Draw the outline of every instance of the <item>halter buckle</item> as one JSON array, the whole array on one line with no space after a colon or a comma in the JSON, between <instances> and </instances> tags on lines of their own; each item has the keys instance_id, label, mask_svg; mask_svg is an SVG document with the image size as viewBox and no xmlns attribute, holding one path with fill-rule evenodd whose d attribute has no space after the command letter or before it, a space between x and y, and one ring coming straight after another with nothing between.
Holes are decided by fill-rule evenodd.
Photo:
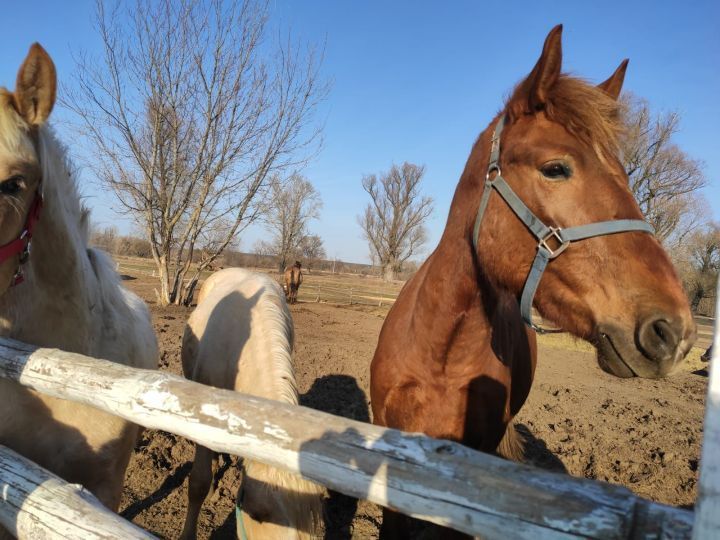
<instances>
[{"instance_id":1,"label":"halter buckle","mask_svg":"<svg viewBox=\"0 0 720 540\"><path fill-rule=\"evenodd\" d=\"M562 229L558 227L549 227L550 232L544 237L540 239L538 247L545 249L548 253L549 259L553 259L558 256L569 246L570 242L562 239L561 234ZM550 241L558 245L554 248L547 242Z\"/></svg>"}]
</instances>

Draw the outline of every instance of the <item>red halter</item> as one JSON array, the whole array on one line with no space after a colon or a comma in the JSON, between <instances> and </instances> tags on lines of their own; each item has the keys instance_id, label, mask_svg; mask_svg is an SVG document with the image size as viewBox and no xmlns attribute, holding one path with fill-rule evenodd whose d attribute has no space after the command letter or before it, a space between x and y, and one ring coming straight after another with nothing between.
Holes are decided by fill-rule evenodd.
<instances>
[{"instance_id":1,"label":"red halter","mask_svg":"<svg viewBox=\"0 0 720 540\"><path fill-rule=\"evenodd\" d=\"M36 192L28 213L24 227L18 238L0 247L0 265L8 259L16 255L20 255L17 269L13 277L12 287L23 282L24 276L22 269L22 265L27 262L30 254L31 241L34 228L39 219L41 210L43 205L43 198L39 188Z\"/></svg>"}]
</instances>

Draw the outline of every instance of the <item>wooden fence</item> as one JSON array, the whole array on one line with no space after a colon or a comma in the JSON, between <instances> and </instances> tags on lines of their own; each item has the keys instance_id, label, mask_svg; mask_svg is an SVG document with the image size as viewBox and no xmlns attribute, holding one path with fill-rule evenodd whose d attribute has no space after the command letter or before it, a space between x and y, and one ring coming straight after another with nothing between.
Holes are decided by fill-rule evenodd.
<instances>
[{"instance_id":1,"label":"wooden fence","mask_svg":"<svg viewBox=\"0 0 720 540\"><path fill-rule=\"evenodd\" d=\"M305 281L299 290L298 299L305 302L321 302L338 305L362 305L382 307L391 307L397 297L398 291L391 288L377 289L365 286L354 286L344 283L331 281L327 282L320 279L318 274L312 274L306 273ZM120 273L127 273L131 275L141 275L153 277L157 276L156 271L150 267L123 261L116 263L116 270ZM273 272L267 272L272 276L282 285L282 277ZM203 273L202 279L207 278L212 272L208 271ZM267 271L267 269L252 269L260 272Z\"/></svg>"},{"instance_id":2,"label":"wooden fence","mask_svg":"<svg viewBox=\"0 0 720 540\"><path fill-rule=\"evenodd\" d=\"M655 538L708 540L718 531L718 425L706 430L700 492L702 499L695 517L692 512L644 500L623 487L553 473L505 461L450 442L374 426L312 410L200 385L166 373L136 369L55 349L39 348L3 338L0 342L0 375L45 394L85 403L149 428L161 429L181 435L215 450L248 457L300 474L340 492L387 506L409 515L489 539ZM9 528L28 519L26 504L10 504L7 497L0 498L0 521ZM60 537L86 538L87 525L80 515L68 513L67 527L76 526L76 530L57 532ZM4 492L12 491L16 479L0 466L0 480ZM708 422L717 422L719 399L708 399ZM112 530L118 518L86 510ZM115 529L118 537L135 537L128 533ZM65 505L65 495L57 497L56 505ZM35 491L26 489L25 500ZM713 393L719 373L714 373ZM37 490L45 484L41 478Z\"/></svg>"},{"instance_id":3,"label":"wooden fence","mask_svg":"<svg viewBox=\"0 0 720 540\"><path fill-rule=\"evenodd\" d=\"M76 538L86 540L115 538L134 539L149 539L153 536L104 507L97 498L81 486L69 484L9 449L0 445L0 486L2 493L0 500L0 522L16 537L33 539L44 538Z\"/></svg>"}]
</instances>

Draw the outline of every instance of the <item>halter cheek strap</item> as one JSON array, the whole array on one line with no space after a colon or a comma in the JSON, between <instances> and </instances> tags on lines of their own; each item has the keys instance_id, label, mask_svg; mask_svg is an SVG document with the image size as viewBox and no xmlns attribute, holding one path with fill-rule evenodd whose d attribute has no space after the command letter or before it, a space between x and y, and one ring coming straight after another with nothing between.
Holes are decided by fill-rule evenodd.
<instances>
[{"instance_id":1,"label":"halter cheek strap","mask_svg":"<svg viewBox=\"0 0 720 540\"><path fill-rule=\"evenodd\" d=\"M24 281L24 275L22 267L29 259L32 237L35 226L39 219L43 203L43 198L39 187L36 192L27 215L24 227L18 238L0 247L0 265L13 256L19 255L18 267L13 277L12 286L18 285Z\"/></svg>"},{"instance_id":2,"label":"halter cheek strap","mask_svg":"<svg viewBox=\"0 0 720 540\"><path fill-rule=\"evenodd\" d=\"M526 324L541 334L562 331L545 329L534 324L532 320L532 306L535 293L548 263L565 251L572 242L594 237L632 231L654 234L654 230L651 225L642 220L627 219L603 221L564 229L546 225L519 198L502 177L499 163L500 153L500 138L505 122L505 116L502 116L496 125L493 135L490 159L483 192L473 230L473 246L476 254L481 223L492 191L496 191L538 241L537 252L523 289L520 302L521 314ZM490 176L494 171L496 174L492 180Z\"/></svg>"},{"instance_id":3,"label":"halter cheek strap","mask_svg":"<svg viewBox=\"0 0 720 540\"><path fill-rule=\"evenodd\" d=\"M241 506L240 504L236 504L235 508L236 526L236 531L239 536L239 540L249 540L247 534L244 523Z\"/></svg>"}]
</instances>

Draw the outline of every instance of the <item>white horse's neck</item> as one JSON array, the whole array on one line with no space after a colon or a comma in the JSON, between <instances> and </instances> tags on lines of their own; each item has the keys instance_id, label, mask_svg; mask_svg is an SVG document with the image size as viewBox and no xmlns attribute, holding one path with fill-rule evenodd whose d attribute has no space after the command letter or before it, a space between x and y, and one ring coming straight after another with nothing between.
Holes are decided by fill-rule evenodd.
<instances>
[{"instance_id":1,"label":"white horse's neck","mask_svg":"<svg viewBox=\"0 0 720 540\"><path fill-rule=\"evenodd\" d=\"M90 336L98 334L91 329L97 324L92 319L93 297L97 296L97 284L87 252L87 218L80 203L78 191L64 150L50 130L42 128L39 139L39 157L43 173L42 187L44 198L44 205L33 235L30 259L24 266L25 281L7 290L0 300L0 334L35 344L58 347L68 350L90 353L93 347Z\"/></svg>"}]
</instances>

